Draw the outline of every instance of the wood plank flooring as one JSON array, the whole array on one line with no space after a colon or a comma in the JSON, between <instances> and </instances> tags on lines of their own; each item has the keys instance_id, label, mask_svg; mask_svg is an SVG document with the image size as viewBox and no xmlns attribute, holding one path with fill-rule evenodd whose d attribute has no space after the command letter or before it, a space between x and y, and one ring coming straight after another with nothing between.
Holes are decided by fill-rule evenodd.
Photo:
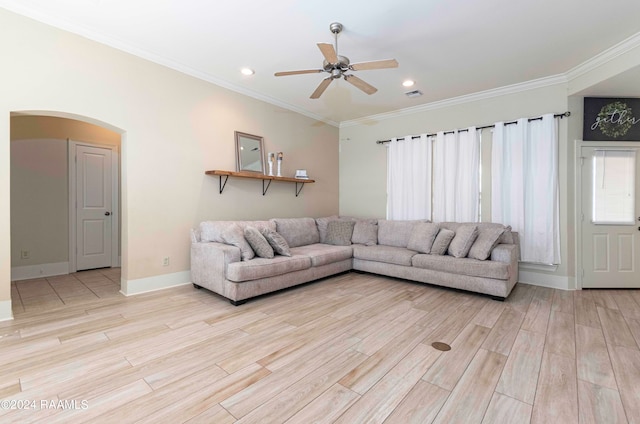
<instances>
[{"instance_id":1,"label":"wood plank flooring","mask_svg":"<svg viewBox=\"0 0 640 424\"><path fill-rule=\"evenodd\" d=\"M640 292L625 290L591 290L568 292L519 284L506 302L497 302L483 296L366 274L348 273L254 300L238 307L205 290L196 290L190 285L126 298L118 293L119 269L110 269L53 278L11 283L15 320L0 323L0 423L114 423L404 423L639 423L640 413ZM430 346L433 341L447 342L453 349L444 353Z\"/></svg>"}]
</instances>

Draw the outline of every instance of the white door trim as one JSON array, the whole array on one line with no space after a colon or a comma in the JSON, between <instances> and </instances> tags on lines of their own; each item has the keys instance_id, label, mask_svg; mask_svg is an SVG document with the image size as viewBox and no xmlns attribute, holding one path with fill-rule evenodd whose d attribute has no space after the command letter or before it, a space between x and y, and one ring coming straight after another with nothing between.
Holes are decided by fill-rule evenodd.
<instances>
[{"instance_id":1,"label":"white door trim","mask_svg":"<svg viewBox=\"0 0 640 424\"><path fill-rule=\"evenodd\" d=\"M640 143L636 142L610 141L590 141L574 140L575 194L575 201L574 205L575 215L575 232L576 272L576 288L580 291L583 287L583 274L584 270L582 256L583 252L582 237L582 221L584 218L584 214L582 211L582 187L582 164L583 160L581 156L581 151L583 147L606 148L640 148Z\"/></svg>"},{"instance_id":2,"label":"white door trim","mask_svg":"<svg viewBox=\"0 0 640 424\"><path fill-rule=\"evenodd\" d=\"M75 177L76 173L76 147L81 146L96 147L112 150L112 161L111 165L112 169L112 221L111 232L112 242L111 267L120 267L118 250L120 245L119 240L119 206L118 202L119 196L119 174L118 147L111 145L105 145L96 143L82 142L67 139L68 143L68 158L69 170L68 174L69 188L69 273L73 273L77 271L77 264L76 255L77 250L76 227L77 214L76 213L77 182Z\"/></svg>"}]
</instances>

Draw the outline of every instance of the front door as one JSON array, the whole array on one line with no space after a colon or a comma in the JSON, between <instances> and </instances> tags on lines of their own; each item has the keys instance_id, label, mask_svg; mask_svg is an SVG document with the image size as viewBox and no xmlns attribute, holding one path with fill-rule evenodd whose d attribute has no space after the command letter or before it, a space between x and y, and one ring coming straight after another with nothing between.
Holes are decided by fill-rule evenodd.
<instances>
[{"instance_id":1,"label":"front door","mask_svg":"<svg viewBox=\"0 0 640 424\"><path fill-rule=\"evenodd\" d=\"M582 288L640 288L640 169L638 165L640 154L640 147L614 147L604 146L602 147L581 147L582 177L581 186L582 210L581 214L582 240Z\"/></svg>"},{"instance_id":2,"label":"front door","mask_svg":"<svg viewBox=\"0 0 640 424\"><path fill-rule=\"evenodd\" d=\"M76 145L76 152L76 270L84 270L112 266L112 157L112 150L104 148L81 145Z\"/></svg>"}]
</instances>

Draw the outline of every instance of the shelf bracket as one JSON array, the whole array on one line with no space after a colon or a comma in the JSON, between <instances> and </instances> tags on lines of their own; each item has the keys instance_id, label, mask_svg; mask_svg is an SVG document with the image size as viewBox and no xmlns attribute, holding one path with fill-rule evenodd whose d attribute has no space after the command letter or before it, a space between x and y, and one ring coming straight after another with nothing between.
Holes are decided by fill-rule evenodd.
<instances>
[{"instance_id":1,"label":"shelf bracket","mask_svg":"<svg viewBox=\"0 0 640 424\"><path fill-rule=\"evenodd\" d=\"M265 181L268 181L263 179L262 181L263 189L263 196L266 195L267 192L269 188L272 181L273 180L269 180L265 188Z\"/></svg>"},{"instance_id":2,"label":"shelf bracket","mask_svg":"<svg viewBox=\"0 0 640 424\"><path fill-rule=\"evenodd\" d=\"M297 198L304 187L305 183L301 183L296 182L295 185L296 193L295 195ZM298 190L298 186L300 183L300 188Z\"/></svg>"},{"instance_id":3,"label":"shelf bracket","mask_svg":"<svg viewBox=\"0 0 640 424\"><path fill-rule=\"evenodd\" d=\"M222 175L220 175L219 178L219 194L223 194L222 193L226 185L227 181L229 177L228 175L225 176L224 183L222 181Z\"/></svg>"}]
</instances>

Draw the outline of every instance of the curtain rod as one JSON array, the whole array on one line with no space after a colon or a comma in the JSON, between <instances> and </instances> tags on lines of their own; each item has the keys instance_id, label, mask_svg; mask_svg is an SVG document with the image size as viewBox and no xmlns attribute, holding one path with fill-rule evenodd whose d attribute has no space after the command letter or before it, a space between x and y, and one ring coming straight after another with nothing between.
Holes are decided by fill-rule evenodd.
<instances>
[{"instance_id":1,"label":"curtain rod","mask_svg":"<svg viewBox=\"0 0 640 424\"><path fill-rule=\"evenodd\" d=\"M571 116L571 112L569 111L559 114L554 114L554 118L558 118L562 119L562 118ZM480 130L495 127L495 125L488 125L482 126L475 128ZM382 144L387 143L392 141L390 140L378 140L375 144ZM542 119L542 117L535 118L529 118L528 120L529 122ZM518 123L516 121L510 121L512 122L507 122L503 125L509 125ZM425 135L428 137L436 136L438 134L429 134ZM447 131L443 133L446 134L453 133L456 131ZM412 139L420 138L422 136L411 136ZM466 129L457 130L460 132L468 131L468 128ZM399 137L398 140L404 139L406 137Z\"/></svg>"}]
</instances>

